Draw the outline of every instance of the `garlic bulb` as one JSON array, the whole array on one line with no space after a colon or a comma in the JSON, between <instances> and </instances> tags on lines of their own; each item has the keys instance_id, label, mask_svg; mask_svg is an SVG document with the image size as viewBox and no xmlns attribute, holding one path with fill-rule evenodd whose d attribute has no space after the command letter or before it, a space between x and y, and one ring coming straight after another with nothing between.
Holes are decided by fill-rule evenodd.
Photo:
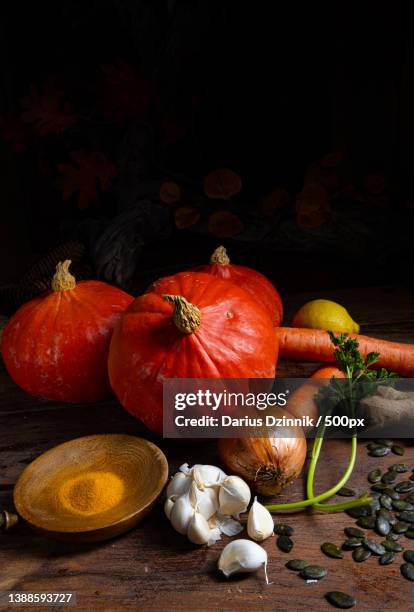
<instances>
[{"instance_id":1,"label":"garlic bulb","mask_svg":"<svg viewBox=\"0 0 414 612\"><path fill-rule=\"evenodd\" d=\"M171 515L171 513L174 506L174 502L172 498L170 497L168 497L165 502L164 505L164 510L165 514L170 521Z\"/></svg>"},{"instance_id":2,"label":"garlic bulb","mask_svg":"<svg viewBox=\"0 0 414 612\"><path fill-rule=\"evenodd\" d=\"M268 510L261 504L257 500L256 496L248 514L247 529L248 535L253 539L259 542L264 540L272 535L274 530L274 524L272 516Z\"/></svg>"},{"instance_id":3,"label":"garlic bulb","mask_svg":"<svg viewBox=\"0 0 414 612\"><path fill-rule=\"evenodd\" d=\"M195 511L193 506L190 501L189 494L186 494L181 496L175 501L171 511L170 518L171 523L175 530L184 535L187 533L188 527L191 519Z\"/></svg>"},{"instance_id":4,"label":"garlic bulb","mask_svg":"<svg viewBox=\"0 0 414 612\"><path fill-rule=\"evenodd\" d=\"M191 482L191 478L182 472L178 471L170 481L167 487L166 492L167 497L177 496L177 497L188 492Z\"/></svg>"},{"instance_id":5,"label":"garlic bulb","mask_svg":"<svg viewBox=\"0 0 414 612\"><path fill-rule=\"evenodd\" d=\"M202 545L207 544L210 538L210 532L211 530L206 520L202 514L196 511L190 521L187 532L187 536L189 540L195 544Z\"/></svg>"},{"instance_id":6,"label":"garlic bulb","mask_svg":"<svg viewBox=\"0 0 414 612\"><path fill-rule=\"evenodd\" d=\"M221 554L218 563L218 569L227 577L237 573L255 572L264 564L266 583L268 583L267 570L267 554L265 550L257 544L249 540L243 539L239 539L233 541L226 545Z\"/></svg>"},{"instance_id":7,"label":"garlic bulb","mask_svg":"<svg viewBox=\"0 0 414 612\"><path fill-rule=\"evenodd\" d=\"M191 502L194 507L198 506L198 511L203 515L206 520L210 519L217 511L218 507L217 495L213 488L208 488L201 490L198 488L195 482L192 482L190 487L189 494L189 498Z\"/></svg>"},{"instance_id":8,"label":"garlic bulb","mask_svg":"<svg viewBox=\"0 0 414 612\"><path fill-rule=\"evenodd\" d=\"M219 491L219 505L220 513L226 515L237 515L242 512L245 512L249 503L251 498L251 494L249 486L239 476L227 476L221 484Z\"/></svg>"},{"instance_id":9,"label":"garlic bulb","mask_svg":"<svg viewBox=\"0 0 414 612\"><path fill-rule=\"evenodd\" d=\"M220 539L222 533L231 536L237 535L244 528L241 524L229 516L230 512L234 514L245 510L250 500L250 489L238 476L229 477L217 466L197 464L192 467L184 463L170 481L166 490L166 499L164 505L164 511L175 530L188 537L191 542L201 545L206 544L210 546ZM225 511L219 511L219 495Z\"/></svg>"}]
</instances>

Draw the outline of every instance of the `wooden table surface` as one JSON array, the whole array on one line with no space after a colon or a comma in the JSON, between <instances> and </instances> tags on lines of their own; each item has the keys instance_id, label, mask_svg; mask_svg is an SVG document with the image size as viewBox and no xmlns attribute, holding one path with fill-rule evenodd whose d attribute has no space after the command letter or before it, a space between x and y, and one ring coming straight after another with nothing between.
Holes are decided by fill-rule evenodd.
<instances>
[{"instance_id":1,"label":"wooden table surface","mask_svg":"<svg viewBox=\"0 0 414 612\"><path fill-rule=\"evenodd\" d=\"M149 517L135 529L119 538L96 545L79 545L63 544L38 537L24 523L6 534L0 535L0 590L53 591L77 591L78 609L203 610L263 609L278 610L321 610L332 609L322 596L329 590L344 590L357 596L359 610L414 610L414 585L400 576L401 554L391 566L380 567L376 556L361 564L354 563L349 552L343 560L327 559L318 548L323 541L343 542L343 527L354 525L354 520L342 513L326 515L312 510L290 514L288 521L295 529L293 551L288 555L277 550L274 536L263 543L269 558L268 574L273 584L266 586L262 572L226 580L217 573L216 566L220 552L229 539L225 537L211 548L194 546L170 527L159 504ZM63 405L33 399L17 388L2 368L0 375L0 507L11 509L13 483L27 464L45 450L63 441L88 434L106 432L120 432L139 435L152 439L165 451L173 474L181 463L217 463L215 443L189 444L157 439L146 431L113 400L93 405ZM328 291L324 297L334 299L347 306L365 333L389 339L414 342L414 298L407 290L395 288L371 288L352 290ZM350 441L333 440L324 446L317 477L318 490L322 490L336 482L345 465ZM399 460L394 456L378 459L369 457L362 442L358 450L358 460L349 485L361 492L367 489L366 473L375 466L384 467ZM308 584L295 573L287 570L284 565L289 558L303 558L328 567L328 576L316 584ZM280 363L279 375L304 375L315 369L315 364ZM303 480L298 480L279 497L280 502L303 497ZM295 308L315 295L295 294L286 299L287 321ZM414 466L414 447L411 440L405 440L406 452L404 460Z\"/></svg>"}]
</instances>

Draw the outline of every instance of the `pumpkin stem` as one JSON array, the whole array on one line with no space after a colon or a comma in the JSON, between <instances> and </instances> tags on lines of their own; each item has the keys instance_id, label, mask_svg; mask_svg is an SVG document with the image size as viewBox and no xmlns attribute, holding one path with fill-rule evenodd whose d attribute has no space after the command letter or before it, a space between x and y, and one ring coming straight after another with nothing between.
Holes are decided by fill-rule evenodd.
<instances>
[{"instance_id":1,"label":"pumpkin stem","mask_svg":"<svg viewBox=\"0 0 414 612\"><path fill-rule=\"evenodd\" d=\"M67 260L58 263L56 267L56 271L52 279L51 286L52 290L56 292L70 290L76 288L76 280L74 276L69 272L69 267L71 263L71 260Z\"/></svg>"},{"instance_id":2,"label":"pumpkin stem","mask_svg":"<svg viewBox=\"0 0 414 612\"><path fill-rule=\"evenodd\" d=\"M214 264L227 265L231 262L227 254L226 250L224 246L220 246L215 249L210 259L210 264Z\"/></svg>"},{"instance_id":3,"label":"pumpkin stem","mask_svg":"<svg viewBox=\"0 0 414 612\"><path fill-rule=\"evenodd\" d=\"M173 320L178 329L183 333L190 334L194 332L199 328L201 321L201 313L198 307L188 302L183 296L171 295L163 295L163 298L168 301L173 303L175 306L173 314Z\"/></svg>"}]
</instances>

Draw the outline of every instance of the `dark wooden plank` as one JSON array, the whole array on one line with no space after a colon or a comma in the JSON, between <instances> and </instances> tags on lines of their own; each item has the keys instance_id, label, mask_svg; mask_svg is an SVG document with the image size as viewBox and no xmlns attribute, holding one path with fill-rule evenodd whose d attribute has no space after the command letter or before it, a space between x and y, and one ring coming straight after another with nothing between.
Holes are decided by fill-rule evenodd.
<instances>
[{"instance_id":1,"label":"dark wooden plank","mask_svg":"<svg viewBox=\"0 0 414 612\"><path fill-rule=\"evenodd\" d=\"M274 537L263 543L269 557L269 577L275 583L266 587L262 573L227 581L216 573L217 560L227 538L210 549L193 547L185 538L174 532L165 519L160 504L147 520L131 532L115 540L93 546L63 545L35 536L23 525L2 537L0 551L0 589L51 590L77 590L79 604L84 609L112 609L121 607L147 609L231 609L253 607L259 609L290 610L329 609L322 596L329 590L343 589L356 595L362 610L409 609L412 587L400 576L398 560L391 566L380 568L376 557L358 566L348 552L343 561L327 559L319 550L320 543L326 541L343 542L343 528L354 524L353 520L342 513L327 515L311 512L290 514L288 521L295 527L295 547L289 556L276 549ZM318 488L324 488L335 481L349 451L349 443L342 441L327 442L318 476ZM318 584L307 585L296 573L284 569L285 560L296 557L304 558L327 566L329 574ZM366 472L375 465L387 466L395 461L395 457L377 460L366 456L365 445L360 445L359 458L350 484L360 492L366 489ZM176 450L170 460L174 468L185 458L191 462L216 461L214 443ZM303 484L298 482L281 496L280 500L295 499L301 497ZM414 449L411 445L404 459L414 464ZM10 504L10 493L1 492L0 499L3 505Z\"/></svg>"}]
</instances>

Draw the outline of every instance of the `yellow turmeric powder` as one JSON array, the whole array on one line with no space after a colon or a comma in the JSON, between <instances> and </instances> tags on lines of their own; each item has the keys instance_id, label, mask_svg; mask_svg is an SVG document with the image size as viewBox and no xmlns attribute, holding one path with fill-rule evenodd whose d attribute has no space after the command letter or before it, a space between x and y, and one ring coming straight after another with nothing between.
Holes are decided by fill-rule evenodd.
<instances>
[{"instance_id":1,"label":"yellow turmeric powder","mask_svg":"<svg viewBox=\"0 0 414 612\"><path fill-rule=\"evenodd\" d=\"M78 475L67 480L63 483L58 492L58 496L63 507L71 512L79 515L88 516L104 512L112 508L118 504L124 495L124 482L115 474L111 472L101 471L92 471Z\"/></svg>"}]
</instances>

